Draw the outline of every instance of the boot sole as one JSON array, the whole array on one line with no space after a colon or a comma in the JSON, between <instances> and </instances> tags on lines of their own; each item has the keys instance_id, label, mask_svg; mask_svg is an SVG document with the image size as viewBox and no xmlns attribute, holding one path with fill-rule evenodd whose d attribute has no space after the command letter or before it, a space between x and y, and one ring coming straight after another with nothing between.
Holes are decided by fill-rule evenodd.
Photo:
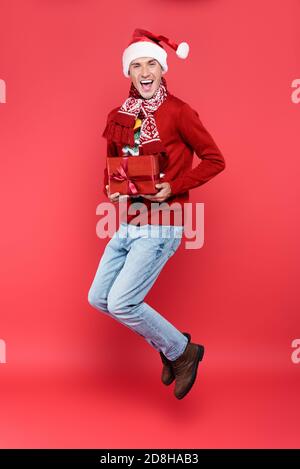
<instances>
[{"instance_id":1,"label":"boot sole","mask_svg":"<svg viewBox=\"0 0 300 469\"><path fill-rule=\"evenodd\" d=\"M200 345L198 345L197 357L196 358L194 366L193 371L192 379L188 387L186 388L185 393L179 396L175 395L176 398L180 400L180 399L184 398L191 389L195 381L197 376L198 366L200 361L202 361L204 354L204 346Z\"/></svg>"}]
</instances>

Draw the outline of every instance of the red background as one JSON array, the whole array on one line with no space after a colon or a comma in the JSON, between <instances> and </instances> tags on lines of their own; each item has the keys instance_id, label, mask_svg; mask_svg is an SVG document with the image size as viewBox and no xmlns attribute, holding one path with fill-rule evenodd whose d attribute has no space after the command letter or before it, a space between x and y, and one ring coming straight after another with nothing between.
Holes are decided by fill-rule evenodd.
<instances>
[{"instance_id":1,"label":"red background","mask_svg":"<svg viewBox=\"0 0 300 469\"><path fill-rule=\"evenodd\" d=\"M0 447L168 448L299 447L299 392L300 364L291 363L291 341L300 336L299 303L299 127L300 105L291 101L291 82L299 76L299 24L300 6L298 0L204 1L145 1L133 2L65 1L1 0L0 77L7 85L6 103L0 104L1 204L1 271L0 336L7 344L7 364L0 364L1 396ZM106 142L101 137L108 111L127 99L130 82L122 75L121 56L136 26L162 34L177 42L187 41L191 46L189 59L183 61L167 46L169 70L165 77L170 91L194 107L224 154L227 165L225 171L206 184L191 192L191 200L205 203L205 244L200 250L185 250L183 245L165 267L146 300L182 330L190 331L194 340L205 344L207 352L192 392L181 402L173 397L173 386L165 388L160 381L161 365L159 356L142 338L91 307L86 297L107 240L96 237L96 205L105 200L101 187Z\"/></svg>"}]
</instances>

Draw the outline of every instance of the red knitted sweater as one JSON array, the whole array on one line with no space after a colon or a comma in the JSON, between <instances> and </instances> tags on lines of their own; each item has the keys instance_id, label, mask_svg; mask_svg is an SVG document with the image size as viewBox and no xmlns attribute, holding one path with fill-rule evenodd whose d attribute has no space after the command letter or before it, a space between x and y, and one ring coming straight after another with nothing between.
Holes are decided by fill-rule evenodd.
<instances>
[{"instance_id":1,"label":"red knitted sweater","mask_svg":"<svg viewBox=\"0 0 300 469\"><path fill-rule=\"evenodd\" d=\"M155 208L159 207L157 212L159 216L155 221L151 220L151 202L143 197L134 198L130 197L127 200L128 205L123 214L124 220L128 223L137 224L136 216L141 212L129 215L128 211L131 204L135 202L142 202L147 208L142 222L140 217L140 224L148 223L157 224L166 224L161 215L167 210L169 214L168 225L184 224L183 215L179 221L174 215L174 210L171 205L175 202L183 208L183 204L189 200L189 190L199 186L205 183L215 176L225 168L225 159L210 134L205 128L200 120L197 112L189 105L169 92L165 100L154 113L160 138L165 146L167 154L167 164L163 171L165 175L160 182L169 182L172 194L165 202L155 203ZM107 145L107 155L112 156L123 156L121 145L110 142ZM107 166L104 170L104 183L103 192L107 196L105 187L108 183ZM192 168L194 152L201 160L196 167ZM108 114L107 123L120 108L116 107Z\"/></svg>"}]
</instances>

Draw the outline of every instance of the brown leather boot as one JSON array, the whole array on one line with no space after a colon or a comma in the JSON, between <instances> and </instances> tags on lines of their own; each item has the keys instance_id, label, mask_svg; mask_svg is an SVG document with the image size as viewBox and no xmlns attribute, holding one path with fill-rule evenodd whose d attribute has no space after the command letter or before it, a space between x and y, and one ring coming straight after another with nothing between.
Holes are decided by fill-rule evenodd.
<instances>
[{"instance_id":1,"label":"brown leather boot","mask_svg":"<svg viewBox=\"0 0 300 469\"><path fill-rule=\"evenodd\" d=\"M160 354L163 363L163 367L161 377L162 382L166 385L170 385L174 380L175 378L173 370L171 366L172 361L171 363L170 361L161 351ZM184 335L188 338L188 342L190 342L191 338L190 334L186 332L183 332L183 336Z\"/></svg>"},{"instance_id":2,"label":"brown leather boot","mask_svg":"<svg viewBox=\"0 0 300 469\"><path fill-rule=\"evenodd\" d=\"M171 362L171 366L173 370L175 377L175 383L174 394L177 399L181 399L189 392L193 385L195 381L197 375L198 363L202 360L204 353L204 347L201 345L192 343L188 343L185 350L182 355L175 360Z\"/></svg>"}]
</instances>

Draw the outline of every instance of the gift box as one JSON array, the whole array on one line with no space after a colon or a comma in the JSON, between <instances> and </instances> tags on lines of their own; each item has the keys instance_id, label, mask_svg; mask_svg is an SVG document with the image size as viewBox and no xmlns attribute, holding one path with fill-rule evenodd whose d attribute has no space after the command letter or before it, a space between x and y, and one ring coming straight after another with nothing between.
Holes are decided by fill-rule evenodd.
<instances>
[{"instance_id":1,"label":"gift box","mask_svg":"<svg viewBox=\"0 0 300 469\"><path fill-rule=\"evenodd\" d=\"M153 194L157 193L159 189L154 186L160 182L159 161L159 154L153 154L149 155L130 156L118 157L107 156L107 164L109 187L110 194L117 192L123 195Z\"/></svg>"}]
</instances>

